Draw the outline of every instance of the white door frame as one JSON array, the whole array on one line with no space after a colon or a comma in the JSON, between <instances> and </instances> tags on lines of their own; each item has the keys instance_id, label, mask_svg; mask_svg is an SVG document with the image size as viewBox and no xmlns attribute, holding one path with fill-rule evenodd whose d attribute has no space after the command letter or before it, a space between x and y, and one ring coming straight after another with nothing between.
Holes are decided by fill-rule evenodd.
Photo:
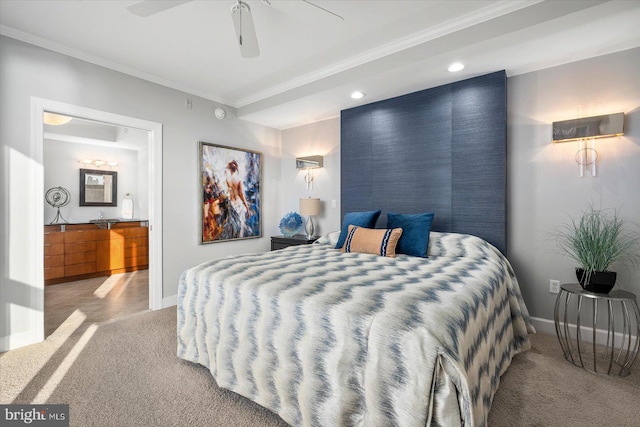
<instances>
[{"instance_id":1,"label":"white door frame","mask_svg":"<svg viewBox=\"0 0 640 427\"><path fill-rule=\"evenodd\" d=\"M35 194L37 201L34 205L35 209L31 216L33 235L35 287L32 293L32 311L33 343L44 340L44 188L43 169L44 133L43 112L48 111L81 118L145 130L149 133L148 141L149 165L148 171L149 197L149 308L153 310L162 309L162 124L121 115L35 97L31 97L31 117L30 150L31 158L42 167L34 169Z\"/></svg>"}]
</instances>

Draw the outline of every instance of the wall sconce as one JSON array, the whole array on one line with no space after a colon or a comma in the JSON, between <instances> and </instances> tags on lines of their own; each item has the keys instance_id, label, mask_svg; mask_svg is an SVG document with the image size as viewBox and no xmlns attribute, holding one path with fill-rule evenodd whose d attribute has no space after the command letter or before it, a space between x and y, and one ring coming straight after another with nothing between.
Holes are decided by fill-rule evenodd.
<instances>
[{"instance_id":1,"label":"wall sconce","mask_svg":"<svg viewBox=\"0 0 640 427\"><path fill-rule=\"evenodd\" d=\"M317 155L312 156L302 157L296 158L296 168L302 170L306 170L305 181L307 190L313 190L313 180L312 169L319 168L323 167L323 156Z\"/></svg>"},{"instance_id":2,"label":"wall sconce","mask_svg":"<svg viewBox=\"0 0 640 427\"><path fill-rule=\"evenodd\" d=\"M314 226L311 217L320 213L320 198L301 198L299 203L300 211L301 215L307 216L307 220L305 224L305 230L308 239L312 239L314 231Z\"/></svg>"},{"instance_id":3,"label":"wall sconce","mask_svg":"<svg viewBox=\"0 0 640 427\"><path fill-rule=\"evenodd\" d=\"M94 166L99 168L105 165L106 165L112 168L116 167L120 163L113 161L107 161L96 159L97 160L87 159L83 159L78 161L84 165L94 165Z\"/></svg>"},{"instance_id":4,"label":"wall sconce","mask_svg":"<svg viewBox=\"0 0 640 427\"><path fill-rule=\"evenodd\" d=\"M553 141L554 143L558 142L579 141L579 146L575 156L575 160L579 165L579 176L584 176L584 171L590 168L592 176L596 176L596 162L598 157L598 153L594 146L594 140L597 138L603 138L623 135L624 113L615 113L606 115L561 121L552 123Z\"/></svg>"}]
</instances>

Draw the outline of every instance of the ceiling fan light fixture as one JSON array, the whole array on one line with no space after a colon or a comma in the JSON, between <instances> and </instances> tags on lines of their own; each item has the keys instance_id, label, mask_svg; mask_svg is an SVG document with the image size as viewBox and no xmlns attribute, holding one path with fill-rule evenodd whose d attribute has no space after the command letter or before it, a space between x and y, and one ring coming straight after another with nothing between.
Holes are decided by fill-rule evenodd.
<instances>
[{"instance_id":1,"label":"ceiling fan light fixture","mask_svg":"<svg viewBox=\"0 0 640 427\"><path fill-rule=\"evenodd\" d=\"M55 125L53 126L63 125L69 123L73 118L68 116L63 115L45 112L43 114L43 122L48 125Z\"/></svg>"}]
</instances>

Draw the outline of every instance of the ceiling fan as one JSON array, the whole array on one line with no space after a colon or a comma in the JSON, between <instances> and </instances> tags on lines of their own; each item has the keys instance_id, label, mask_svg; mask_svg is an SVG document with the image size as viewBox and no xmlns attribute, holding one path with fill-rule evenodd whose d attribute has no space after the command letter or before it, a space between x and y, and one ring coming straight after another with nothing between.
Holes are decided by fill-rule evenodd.
<instances>
[{"instance_id":1,"label":"ceiling fan","mask_svg":"<svg viewBox=\"0 0 640 427\"><path fill-rule=\"evenodd\" d=\"M241 0L235 0L231 8L232 21L235 29L236 35L242 57L247 58L251 58L259 56L260 52L257 37L249 4ZM143 0L126 7L130 12L141 17L147 17L189 2L193 0ZM301 0L302 2L315 7L344 21L343 17L308 0ZM268 0L260 0L265 4L270 6L272 3Z\"/></svg>"}]
</instances>

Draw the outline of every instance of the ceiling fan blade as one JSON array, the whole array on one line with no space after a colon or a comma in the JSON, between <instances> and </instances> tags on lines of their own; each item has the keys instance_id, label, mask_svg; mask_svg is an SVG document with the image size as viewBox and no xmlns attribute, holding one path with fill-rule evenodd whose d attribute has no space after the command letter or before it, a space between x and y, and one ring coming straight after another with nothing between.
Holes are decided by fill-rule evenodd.
<instances>
[{"instance_id":1,"label":"ceiling fan blade","mask_svg":"<svg viewBox=\"0 0 640 427\"><path fill-rule=\"evenodd\" d=\"M188 2L192 0L145 0L133 4L127 7L130 12L138 16L143 17L147 17L163 11L180 5Z\"/></svg>"},{"instance_id":2,"label":"ceiling fan blade","mask_svg":"<svg viewBox=\"0 0 640 427\"><path fill-rule=\"evenodd\" d=\"M247 58L251 58L259 56L260 52L253 20L250 9L248 4L242 1L237 1L231 8L232 19L234 26L242 57Z\"/></svg>"},{"instance_id":3,"label":"ceiling fan blade","mask_svg":"<svg viewBox=\"0 0 640 427\"><path fill-rule=\"evenodd\" d=\"M316 4L310 1L306 0L301 0L305 3L315 7L336 17L344 21L344 17L327 9Z\"/></svg>"}]
</instances>

